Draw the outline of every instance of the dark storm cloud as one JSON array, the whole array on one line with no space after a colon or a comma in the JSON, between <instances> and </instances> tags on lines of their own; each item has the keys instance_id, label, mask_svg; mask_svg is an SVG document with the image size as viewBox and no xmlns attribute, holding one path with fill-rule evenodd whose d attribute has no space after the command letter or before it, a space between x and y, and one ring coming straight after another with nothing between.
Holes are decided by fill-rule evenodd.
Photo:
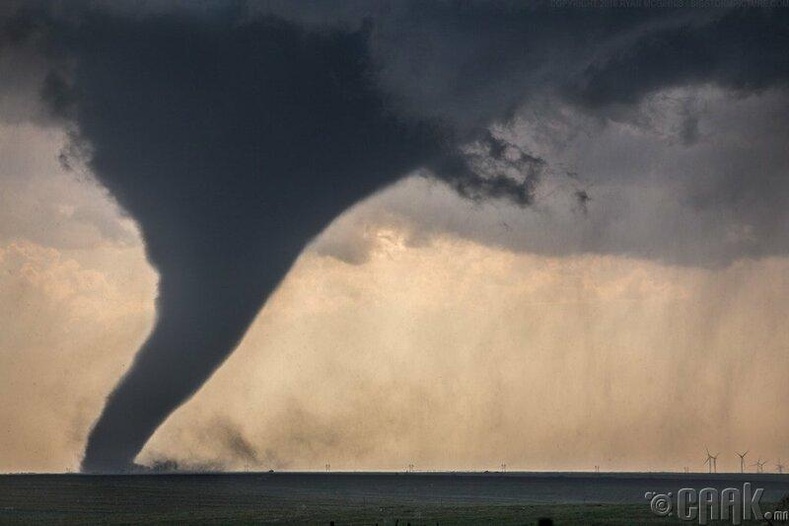
<instances>
[{"instance_id":1,"label":"dark storm cloud","mask_svg":"<svg viewBox=\"0 0 789 526\"><path fill-rule=\"evenodd\" d=\"M788 22L789 18L785 9L737 9L716 16L708 23L691 23L647 33L635 39L629 48L595 61L587 67L576 87L579 99L586 105L602 105L620 102L636 103L645 93L664 87L699 82L712 82L746 92L759 90L778 82L785 82L789 77L789 55L784 52L789 44Z\"/></svg>"},{"instance_id":2,"label":"dark storm cloud","mask_svg":"<svg viewBox=\"0 0 789 526\"><path fill-rule=\"evenodd\" d=\"M720 267L742 258L786 255L789 250L789 151L785 148L789 138L789 93L778 88L744 98L717 88L685 88L665 99L662 93L641 102L629 116L618 115L619 121L602 122L558 101L551 101L562 117L548 119L549 133L531 121L515 123L512 133L529 150L547 161L528 207L507 206L505 202L493 200L465 203L450 191L415 176L373 199L336 224L315 246L319 254L336 255L349 262L365 262L367 252L377 249L365 233L393 227L408 237L418 233L423 241L448 234L506 250L554 256L596 253L646 258L674 265ZM695 99L705 109L699 115L699 137L689 146L682 141L682 105L676 106L674 97ZM341 256L354 252L354 261Z\"/></svg>"},{"instance_id":3,"label":"dark storm cloud","mask_svg":"<svg viewBox=\"0 0 789 526\"><path fill-rule=\"evenodd\" d=\"M372 42L373 54L381 69L381 84L405 110L442 119L465 128L489 124L491 116L509 116L536 93L561 91L563 97L589 108L636 102L644 95L662 87L711 82L748 90L761 88L786 79L788 60L785 53L787 18L786 10L737 9L726 11L702 10L659 10L531 9L514 2L420 2L398 9L378 23Z\"/></svg>"},{"instance_id":4,"label":"dark storm cloud","mask_svg":"<svg viewBox=\"0 0 789 526\"><path fill-rule=\"evenodd\" d=\"M469 147L451 154L447 154L428 165L428 169L436 176L445 181L462 196L476 202L488 199L506 199L517 205L523 206L531 203L534 197L534 192L546 163L542 159L532 156L516 146L494 136L489 131Z\"/></svg>"},{"instance_id":5,"label":"dark storm cloud","mask_svg":"<svg viewBox=\"0 0 789 526\"><path fill-rule=\"evenodd\" d=\"M20 8L20 3L11 2L0 5L0 121L15 123L30 120L44 121L47 112L35 95L41 88L41 84L52 64L47 57L42 55L42 40L44 29L40 20L27 11Z\"/></svg>"},{"instance_id":6,"label":"dark storm cloud","mask_svg":"<svg viewBox=\"0 0 789 526\"><path fill-rule=\"evenodd\" d=\"M6 57L34 44L51 66L38 89L54 115L67 123L90 150L90 168L141 227L150 261L160 273L157 325L110 398L89 439L83 468L90 470L118 469L130 464L157 426L200 387L238 344L248 326L304 245L344 209L416 168L428 168L464 196L476 200L505 199L520 205L531 204L546 161L485 130L489 124L514 117L520 107L541 94L553 93L577 106L606 115L610 108L633 103L656 89L688 83L717 83L747 91L786 81L786 12L751 9L716 12L534 9L507 2L405 2L313 7L300 12L291 3L178 5L149 2L137 10L111 4L50 4L5 16ZM36 44L33 31L13 31L27 26L44 29L44 42ZM586 209L590 195L576 193L577 205ZM691 122L684 136L692 143L695 132Z\"/></svg>"}]
</instances>

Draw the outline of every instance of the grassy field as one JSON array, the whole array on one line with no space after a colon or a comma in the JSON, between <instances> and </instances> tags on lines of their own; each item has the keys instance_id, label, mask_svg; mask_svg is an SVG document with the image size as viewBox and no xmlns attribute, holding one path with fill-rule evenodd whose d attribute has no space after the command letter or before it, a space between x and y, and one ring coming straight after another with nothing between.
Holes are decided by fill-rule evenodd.
<instances>
[{"instance_id":1,"label":"grassy field","mask_svg":"<svg viewBox=\"0 0 789 526\"><path fill-rule=\"evenodd\" d=\"M675 519L658 517L650 513L648 507L633 504L621 505L612 504L596 505L536 505L514 506L492 505L400 506L350 505L334 502L295 502L258 503L253 508L234 504L219 508L202 507L154 508L119 506L106 509L85 509L78 505L62 507L56 510L43 510L30 507L13 511L5 510L0 513L0 524L216 524L296 524L375 525L466 525L485 524L518 525L537 525L541 518L550 517L555 525L592 525L689 524ZM767 524L766 521L748 521L744 524Z\"/></svg>"},{"instance_id":2,"label":"grassy field","mask_svg":"<svg viewBox=\"0 0 789 526\"><path fill-rule=\"evenodd\" d=\"M648 503L569 504L513 503L469 491L470 486L441 482L438 487L430 478L405 477L394 481L415 486L400 494L363 489L372 485L369 481L326 477L304 480L293 477L260 477L225 475L193 475L189 476L0 476L0 524L254 524L393 525L470 525L474 524L537 525L540 519L550 517L555 525L595 525L692 524L652 515ZM346 491L353 483L358 491ZM764 511L774 508L762 502ZM494 479L479 479L482 484ZM763 521L750 524L767 524Z\"/></svg>"}]
</instances>

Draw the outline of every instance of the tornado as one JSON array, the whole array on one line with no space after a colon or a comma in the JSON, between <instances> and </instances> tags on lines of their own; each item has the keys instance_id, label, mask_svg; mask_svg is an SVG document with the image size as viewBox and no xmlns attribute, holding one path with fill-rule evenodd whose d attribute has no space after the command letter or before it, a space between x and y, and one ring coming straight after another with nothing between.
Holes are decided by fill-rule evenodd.
<instances>
[{"instance_id":1,"label":"tornado","mask_svg":"<svg viewBox=\"0 0 789 526\"><path fill-rule=\"evenodd\" d=\"M80 59L68 89L73 90L74 114L81 139L91 145L90 163L95 174L139 224L150 261L160 275L155 327L109 398L88 439L82 467L85 472L113 472L128 469L149 437L170 413L195 393L237 346L247 328L307 242L344 209L435 155L441 149L437 133L427 124L405 123L392 117L371 82L364 31L310 35L281 20L268 19L238 27L215 22L164 17L143 25L121 18L88 21L79 31L91 36L89 43L74 42Z\"/></svg>"},{"instance_id":2,"label":"tornado","mask_svg":"<svg viewBox=\"0 0 789 526\"><path fill-rule=\"evenodd\" d=\"M120 4L31 2L9 19L0 7L0 52L21 44L35 46L51 67L40 94L55 118L69 129L74 140L69 154L78 155L141 229L149 262L159 273L156 326L111 394L89 435L82 465L84 472L115 472L129 469L150 436L168 416L198 390L239 344L250 324L306 244L343 210L414 170L425 168L470 200L506 199L519 206L529 206L548 162L509 145L489 127L518 115L518 108L537 100L571 105L599 120L618 119L647 94L673 86L710 83L749 93L789 82L789 15L758 9L698 10L582 10L521 7L518 2L384 2L333 4L339 14L330 24L324 4L261 3L200 3L174 10L157 1L146 5L154 12L136 13ZM582 210L591 196L584 191L575 195Z\"/></svg>"}]
</instances>

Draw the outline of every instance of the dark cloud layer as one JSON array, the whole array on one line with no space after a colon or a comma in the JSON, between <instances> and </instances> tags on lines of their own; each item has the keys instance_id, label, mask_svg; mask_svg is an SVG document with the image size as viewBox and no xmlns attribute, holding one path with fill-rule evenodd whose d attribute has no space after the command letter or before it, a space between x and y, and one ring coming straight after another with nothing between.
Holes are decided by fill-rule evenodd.
<instances>
[{"instance_id":1,"label":"dark cloud layer","mask_svg":"<svg viewBox=\"0 0 789 526\"><path fill-rule=\"evenodd\" d=\"M237 345L255 315L307 242L344 209L413 170L426 167L470 199L504 198L523 206L531 204L546 161L485 130L490 124L511 118L519 107L541 94L552 93L583 110L608 116L657 89L691 83L716 83L747 92L786 82L787 12L752 9L709 11L531 9L504 2L407 2L369 6L346 3L338 12L324 7L298 12L283 3L247 4L240 2L196 8L146 4L138 11L104 5L45 3L6 14L1 38L6 56L20 56L34 46L47 65L38 89L55 118L73 128L95 174L141 227L150 261L160 273L157 324L126 376L118 383L90 436L83 467L87 470L114 470L128 466L160 423L196 391ZM575 194L577 207L587 209L591 197L582 188ZM689 144L697 133L690 119L683 137ZM3 78L14 78L13 67L6 64Z\"/></svg>"},{"instance_id":2,"label":"dark cloud layer","mask_svg":"<svg viewBox=\"0 0 789 526\"><path fill-rule=\"evenodd\" d=\"M585 105L601 105L619 102L636 102L646 93L664 87L686 83L713 81L717 84L746 92L762 89L777 82L784 82L789 79L789 57L784 51L789 44L786 10L744 9L736 10L715 16L709 23L689 23L645 34L634 41L631 47L594 62L587 67L578 85L578 96Z\"/></svg>"},{"instance_id":3,"label":"dark cloud layer","mask_svg":"<svg viewBox=\"0 0 789 526\"><path fill-rule=\"evenodd\" d=\"M506 199L517 205L524 206L529 204L533 201L535 189L540 181L540 176L546 164L544 160L529 154L518 147L488 132L466 149L444 155L426 166L432 174L445 181L463 197L478 202L488 199Z\"/></svg>"}]
</instances>

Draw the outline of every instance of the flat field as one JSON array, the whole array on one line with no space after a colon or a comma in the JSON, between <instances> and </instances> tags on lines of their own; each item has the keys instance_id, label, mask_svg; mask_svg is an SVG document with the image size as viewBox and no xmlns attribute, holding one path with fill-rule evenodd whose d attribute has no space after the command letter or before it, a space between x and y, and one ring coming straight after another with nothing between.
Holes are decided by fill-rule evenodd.
<instances>
[{"instance_id":1,"label":"flat field","mask_svg":"<svg viewBox=\"0 0 789 526\"><path fill-rule=\"evenodd\" d=\"M765 490L761 503L763 511L774 510L776 502L789 492L789 476L756 474L734 475L623 473L610 474L554 473L232 473L224 474L48 475L0 475L0 524L321 524L438 525L465 524L537 525L540 518L551 518L555 525L571 524L588 525L689 524L671 517L660 517L652 513L645 492L674 492L683 487L741 487L745 480Z\"/></svg>"}]
</instances>

